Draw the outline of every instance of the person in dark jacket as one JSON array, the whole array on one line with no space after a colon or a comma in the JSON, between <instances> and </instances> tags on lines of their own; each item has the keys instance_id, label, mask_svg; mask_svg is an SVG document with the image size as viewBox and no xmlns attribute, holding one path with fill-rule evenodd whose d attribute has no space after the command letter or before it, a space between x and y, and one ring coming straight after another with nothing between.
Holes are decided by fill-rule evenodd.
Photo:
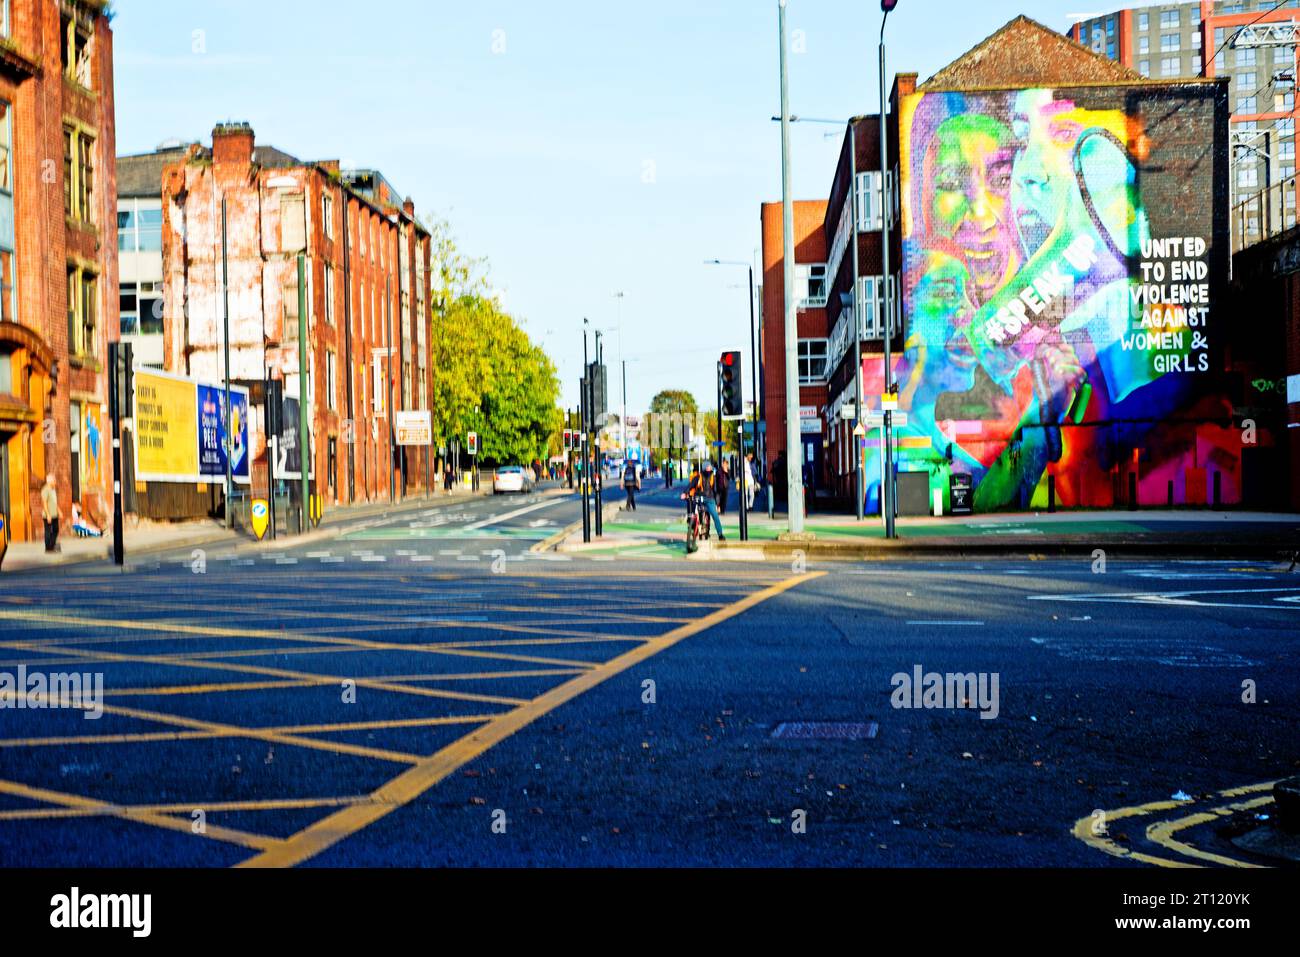
<instances>
[{"instance_id":1,"label":"person in dark jacket","mask_svg":"<svg viewBox=\"0 0 1300 957\"><path fill-rule=\"evenodd\" d=\"M636 510L635 492L640 489L640 480L638 467L635 462L627 461L624 467L622 475L622 483L626 492L627 500L624 509L630 511Z\"/></svg>"},{"instance_id":2,"label":"person in dark jacket","mask_svg":"<svg viewBox=\"0 0 1300 957\"><path fill-rule=\"evenodd\" d=\"M724 456L721 461L720 466L715 473L715 484L717 495L718 510L720 515L726 514L730 483L730 477L727 460Z\"/></svg>"}]
</instances>

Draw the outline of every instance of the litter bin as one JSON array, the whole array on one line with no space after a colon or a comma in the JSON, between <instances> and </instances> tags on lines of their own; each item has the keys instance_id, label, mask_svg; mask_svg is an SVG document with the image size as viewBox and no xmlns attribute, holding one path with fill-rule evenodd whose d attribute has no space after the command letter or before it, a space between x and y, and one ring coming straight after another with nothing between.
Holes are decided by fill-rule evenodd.
<instances>
[{"instance_id":1,"label":"litter bin","mask_svg":"<svg viewBox=\"0 0 1300 957\"><path fill-rule=\"evenodd\" d=\"M950 506L950 513L954 515L969 515L972 511L973 488L971 475L966 473L951 473L949 480Z\"/></svg>"}]
</instances>

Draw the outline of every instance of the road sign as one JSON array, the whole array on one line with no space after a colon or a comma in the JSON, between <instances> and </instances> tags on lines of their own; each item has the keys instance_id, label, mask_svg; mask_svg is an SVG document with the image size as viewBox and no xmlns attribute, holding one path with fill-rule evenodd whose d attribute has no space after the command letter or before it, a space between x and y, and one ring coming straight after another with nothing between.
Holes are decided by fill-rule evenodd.
<instances>
[{"instance_id":1,"label":"road sign","mask_svg":"<svg viewBox=\"0 0 1300 957\"><path fill-rule=\"evenodd\" d=\"M865 426L860 422L855 426L853 433L854 435L860 437L865 436L866 432Z\"/></svg>"},{"instance_id":2,"label":"road sign","mask_svg":"<svg viewBox=\"0 0 1300 957\"><path fill-rule=\"evenodd\" d=\"M259 541L263 538L269 522L269 508L267 500L258 498L251 501L251 524L255 535Z\"/></svg>"},{"instance_id":3,"label":"road sign","mask_svg":"<svg viewBox=\"0 0 1300 957\"><path fill-rule=\"evenodd\" d=\"M854 420L856 417L856 408L854 404L850 403L847 403L840 407L839 417L843 420Z\"/></svg>"},{"instance_id":4,"label":"road sign","mask_svg":"<svg viewBox=\"0 0 1300 957\"><path fill-rule=\"evenodd\" d=\"M431 411L426 410L400 410L394 412L394 421L396 441L399 446L426 446L432 443Z\"/></svg>"},{"instance_id":5,"label":"road sign","mask_svg":"<svg viewBox=\"0 0 1300 957\"><path fill-rule=\"evenodd\" d=\"M894 393L881 393L881 409L885 411L892 411L897 409L898 405L898 396L896 392Z\"/></svg>"}]
</instances>

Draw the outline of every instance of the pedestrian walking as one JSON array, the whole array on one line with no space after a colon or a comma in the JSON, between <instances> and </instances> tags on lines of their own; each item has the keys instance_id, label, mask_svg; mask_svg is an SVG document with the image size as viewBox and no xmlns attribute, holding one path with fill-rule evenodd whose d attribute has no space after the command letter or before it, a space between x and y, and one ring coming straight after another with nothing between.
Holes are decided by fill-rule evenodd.
<instances>
[{"instance_id":1,"label":"pedestrian walking","mask_svg":"<svg viewBox=\"0 0 1300 957\"><path fill-rule=\"evenodd\" d=\"M727 506L730 484L730 476L728 470L727 460L723 457L716 473L715 482L717 493L718 514L725 515Z\"/></svg>"},{"instance_id":2,"label":"pedestrian walking","mask_svg":"<svg viewBox=\"0 0 1300 957\"><path fill-rule=\"evenodd\" d=\"M59 525L61 514L59 505L57 488L54 473L49 473L46 477L46 481L41 490L40 500L44 525L44 541L46 553L56 553L61 551L61 547L58 541L59 533Z\"/></svg>"},{"instance_id":3,"label":"pedestrian walking","mask_svg":"<svg viewBox=\"0 0 1300 957\"><path fill-rule=\"evenodd\" d=\"M744 470L746 506L746 511L753 511L755 498L757 493L758 478L755 472L754 463L755 454L751 451L746 453L742 466Z\"/></svg>"},{"instance_id":4,"label":"pedestrian walking","mask_svg":"<svg viewBox=\"0 0 1300 957\"><path fill-rule=\"evenodd\" d=\"M636 463L630 461L624 466L622 481L626 494L625 510L632 511L636 510L635 492L641 489L641 481Z\"/></svg>"}]
</instances>

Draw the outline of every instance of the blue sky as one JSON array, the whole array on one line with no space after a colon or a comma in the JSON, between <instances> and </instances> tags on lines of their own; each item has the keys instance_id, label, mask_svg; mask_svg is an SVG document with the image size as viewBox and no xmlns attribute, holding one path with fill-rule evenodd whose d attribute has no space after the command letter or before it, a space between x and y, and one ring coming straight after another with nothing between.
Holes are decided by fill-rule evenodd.
<instances>
[{"instance_id":1,"label":"blue sky","mask_svg":"<svg viewBox=\"0 0 1300 957\"><path fill-rule=\"evenodd\" d=\"M567 404L576 403L583 317L609 331L610 402L621 399L617 363L627 359L629 411L643 409L659 388L686 388L712 406L716 354L726 348L743 348L749 384L748 317L745 269L704 266L706 258L750 260L758 253L760 201L780 199L779 109L777 0L660 0L654 3L581 0L383 0L300 3L279 0L117 0L114 25L118 152L147 152L169 137L209 140L215 122L247 119L259 140L306 159L338 158L346 165L378 168L427 215L448 218L464 252L489 259L493 287L558 363ZM790 55L790 102L795 114L833 118L876 111L878 5L872 0L788 0L788 26L801 51ZM1076 13L1111 9L1082 0L902 0L888 23L889 69L929 75L1021 12L1063 30ZM796 124L791 138L795 198L823 197L835 165L843 130Z\"/></svg>"}]
</instances>

